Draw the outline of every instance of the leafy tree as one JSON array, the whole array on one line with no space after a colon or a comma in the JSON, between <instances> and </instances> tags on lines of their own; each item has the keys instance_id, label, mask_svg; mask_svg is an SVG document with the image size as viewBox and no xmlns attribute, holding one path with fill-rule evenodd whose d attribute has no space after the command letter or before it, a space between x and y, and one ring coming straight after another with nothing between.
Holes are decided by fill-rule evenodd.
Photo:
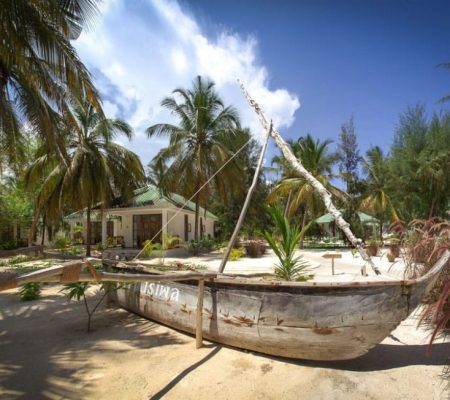
<instances>
[{"instance_id":1,"label":"leafy tree","mask_svg":"<svg viewBox=\"0 0 450 400\"><path fill-rule=\"evenodd\" d=\"M382 239L382 235L383 223L388 219L393 222L399 219L391 198L390 194L392 190L391 179L386 158L383 153L380 147L376 146L371 149L367 152L367 157L364 161L364 169L367 176L366 184L366 188L360 204L360 208L376 215L380 221L379 226L379 230L380 239Z\"/></svg>"},{"instance_id":2,"label":"leafy tree","mask_svg":"<svg viewBox=\"0 0 450 400\"><path fill-rule=\"evenodd\" d=\"M233 231L239 216L254 175L261 148L257 141L251 138L249 130L243 130L236 138L233 151L235 152L250 140L247 146L240 152L236 158L241 167L241 174L238 181L237 179L233 185L233 189L238 188L238 190L229 190L227 202L213 190L210 203L210 210L219 218L218 227L220 234L223 239L228 239ZM270 185L266 180L263 171L258 178L257 185L253 194L241 231L244 234L251 236L261 236L263 230L271 228L272 224L272 220L266 211L266 199L270 191Z\"/></svg>"},{"instance_id":3,"label":"leafy tree","mask_svg":"<svg viewBox=\"0 0 450 400\"><path fill-rule=\"evenodd\" d=\"M163 159L157 158L148 163L147 168L147 179L149 183L156 186L164 192L164 180L166 176L168 167Z\"/></svg>"},{"instance_id":4,"label":"leafy tree","mask_svg":"<svg viewBox=\"0 0 450 400\"><path fill-rule=\"evenodd\" d=\"M191 90L179 88L173 91L174 96L165 98L161 105L169 110L178 120L178 125L164 123L153 125L146 130L149 137L156 135L169 137L169 146L159 152L156 158L170 164L164 181L164 188L170 192L178 192L189 198L200 189L217 170L232 156L233 140L240 130L239 118L236 110L230 106L226 107L214 88L215 84L211 81L198 76L195 80ZM200 204L206 204L212 186L221 197L225 198L232 187L235 180L239 179L240 171L238 163L234 160L216 176L211 183L195 196L195 221L194 238L198 240L199 226L199 214Z\"/></svg>"},{"instance_id":5,"label":"leafy tree","mask_svg":"<svg viewBox=\"0 0 450 400\"><path fill-rule=\"evenodd\" d=\"M18 234L20 228L25 228L29 226L32 220L33 212L33 201L32 194L28 192L25 188L22 180L14 177L5 177L0 183L0 243L11 242L8 248L17 245Z\"/></svg>"},{"instance_id":6,"label":"leafy tree","mask_svg":"<svg viewBox=\"0 0 450 400\"><path fill-rule=\"evenodd\" d=\"M56 122L59 113L68 111L67 92L79 88L98 111L102 113L100 103L89 73L79 58L70 40L78 36L83 26L90 23L97 12L97 0L71 0L65 1L43 0L38 2L29 0L3 1L0 10L0 85L0 153L11 163L15 163L24 158L22 145L25 140L26 134L22 128L23 122L35 133L46 140L47 145L52 151L63 152L62 143L57 138Z\"/></svg>"},{"instance_id":7,"label":"leafy tree","mask_svg":"<svg viewBox=\"0 0 450 400\"><path fill-rule=\"evenodd\" d=\"M289 166L283 158L275 158L274 161L280 165L283 171L283 176L281 180L272 191L269 197L270 202L275 202L280 198L289 198L291 202L287 205L288 215L291 216L301 207L303 216L301 226L304 227L306 223L308 214L310 218L318 217L325 209L323 202L310 183L300 176ZM318 179L325 187L331 193L343 202L346 202L346 194L329 182L333 178L332 167L336 160L335 155L329 152L328 147L332 143L330 140L320 141L319 139L315 140L309 134L305 137L301 137L295 142L290 141L289 143L295 156L301 160L304 167Z\"/></svg>"},{"instance_id":8,"label":"leafy tree","mask_svg":"<svg viewBox=\"0 0 450 400\"><path fill-rule=\"evenodd\" d=\"M348 122L344 123L341 127L341 132L339 138L337 157L340 175L346 184L346 192L351 196L356 196L359 192L358 184L359 176L358 178L359 165L362 160L357 143L357 136L355 132L354 122L353 115Z\"/></svg>"},{"instance_id":9,"label":"leafy tree","mask_svg":"<svg viewBox=\"0 0 450 400\"><path fill-rule=\"evenodd\" d=\"M92 208L98 204L105 206L112 198L120 196L124 199L131 197L135 188L144 182L144 171L138 156L124 147L114 142L115 138L121 134L131 140L132 134L131 126L119 119L105 119L88 100L82 97L73 97L71 101L71 117L61 120L61 131L65 145L65 152L62 158L49 153L45 144L40 150L38 156L27 173L27 182L31 187L35 185L39 187L37 201L37 207L41 210L46 206L46 216L51 219L61 215L64 206L74 209L86 208L87 222L87 244L86 255L90 256L91 244L91 230L90 217Z\"/></svg>"},{"instance_id":10,"label":"leafy tree","mask_svg":"<svg viewBox=\"0 0 450 400\"><path fill-rule=\"evenodd\" d=\"M391 152L390 164L392 172L392 198L397 207L402 218L408 221L415 219L424 219L434 216L445 217L448 206L448 194L450 190L450 174L448 174L448 168L450 157L450 114L446 113L440 116L434 114L430 121L426 115L424 105L419 105L407 109L400 117Z\"/></svg>"},{"instance_id":11,"label":"leafy tree","mask_svg":"<svg viewBox=\"0 0 450 400\"><path fill-rule=\"evenodd\" d=\"M103 282L100 286L101 295L93 307L89 307L87 299L87 290L93 286L90 282L77 282L64 285L62 291L68 292L68 296L70 300L75 299L79 302L82 298L85 308L87 315L88 313L87 330L88 334L91 330L91 324L92 318L94 314L107 295L108 295L122 287L123 287L123 283L113 282Z\"/></svg>"}]
</instances>

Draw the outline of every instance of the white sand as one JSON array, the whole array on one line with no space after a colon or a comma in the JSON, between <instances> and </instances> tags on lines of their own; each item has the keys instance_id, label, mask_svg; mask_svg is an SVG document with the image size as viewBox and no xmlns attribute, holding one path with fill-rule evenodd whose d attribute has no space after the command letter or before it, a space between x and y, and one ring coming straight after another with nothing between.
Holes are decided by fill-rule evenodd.
<instances>
[{"instance_id":1,"label":"white sand","mask_svg":"<svg viewBox=\"0 0 450 400\"><path fill-rule=\"evenodd\" d=\"M361 275L361 268L366 264L359 254L353 256L350 250L330 251L341 254L342 258L335 260L335 276L332 275L331 260L322 257L327 252L323 250L298 250L296 255L301 255L305 261L309 264L308 274L314 274L314 281L356 281L379 280L389 280L402 278L404 267L403 261L398 257L394 263L389 262L384 253L388 251L383 249L381 257L373 257L374 262L379 268L383 275L377 276L367 264L367 272L369 276L365 277ZM275 264L278 263L278 259L275 255L272 250L268 250L264 256L259 258L250 258L245 256L236 261L229 261L226 266L225 273L251 274L258 273L273 273ZM179 262L194 265L201 265L206 267L207 269L217 271L220 265L222 258L222 254L217 251L197 256L189 256L185 250L178 250L178 256L164 257L163 262L168 265ZM139 260L139 262L145 265L157 265L161 263L162 259L157 257L150 260Z\"/></svg>"},{"instance_id":2,"label":"white sand","mask_svg":"<svg viewBox=\"0 0 450 400\"><path fill-rule=\"evenodd\" d=\"M154 323L120 309L101 309L93 320L94 332L87 334L85 330L86 317L82 303L68 301L59 291L60 287L55 286L44 289L42 299L33 302L21 303L17 300L16 290L0 293L0 399L145 399L154 398L175 399L351 399L406 399L411 400L446 399L448 393L440 376L450 352L450 343L436 344L430 357L426 355L427 332L416 329L416 319L411 317L395 330L390 337L363 357L351 361L322 363L281 359L210 344L197 351L193 337Z\"/></svg>"}]
</instances>

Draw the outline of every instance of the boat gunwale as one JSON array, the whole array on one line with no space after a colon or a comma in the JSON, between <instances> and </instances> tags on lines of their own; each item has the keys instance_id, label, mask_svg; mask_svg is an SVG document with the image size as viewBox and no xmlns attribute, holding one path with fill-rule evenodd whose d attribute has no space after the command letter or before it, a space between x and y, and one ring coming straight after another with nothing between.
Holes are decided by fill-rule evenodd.
<instances>
[{"instance_id":1,"label":"boat gunwale","mask_svg":"<svg viewBox=\"0 0 450 400\"><path fill-rule=\"evenodd\" d=\"M254 280L250 277L246 278L241 275L236 278L229 274L216 274L212 271L205 271L197 270L195 271L205 275L204 280L214 282L221 284L243 286L251 286L265 288L280 288L284 287L307 288L365 288L391 286L410 287L429 280L438 275L450 257L450 251L447 250L427 273L420 277L412 279L404 279L372 281L328 282L304 281L299 282L289 281L276 281L266 282ZM138 271L141 275L164 275L165 271L137 269L138 265L134 264L129 266L125 263L120 263L126 267L117 267L118 261L114 262L115 268ZM102 260L105 262L110 262L113 260Z\"/></svg>"}]
</instances>

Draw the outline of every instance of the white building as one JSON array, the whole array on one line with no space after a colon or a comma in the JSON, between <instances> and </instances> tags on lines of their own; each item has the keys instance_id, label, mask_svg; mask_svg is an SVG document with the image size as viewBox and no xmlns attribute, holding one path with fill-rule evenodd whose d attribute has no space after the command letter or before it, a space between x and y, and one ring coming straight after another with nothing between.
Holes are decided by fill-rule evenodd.
<instances>
[{"instance_id":1,"label":"white building","mask_svg":"<svg viewBox=\"0 0 450 400\"><path fill-rule=\"evenodd\" d=\"M163 195L153 184L135 191L135 195L128 203L115 206L102 210L96 209L91 212L91 244L102 243L104 247L110 240L116 245L121 245L128 248L141 248L145 240L152 240L160 243L163 239L162 232L170 235L179 237L182 241L187 242L194 239L195 215L195 205L192 201L183 206L187 199L177 194ZM87 223L85 211L80 211L66 217L71 229L71 237L79 235L86 244ZM199 220L199 238L214 238L216 216L200 207ZM82 229L76 229L78 225Z\"/></svg>"}]
</instances>

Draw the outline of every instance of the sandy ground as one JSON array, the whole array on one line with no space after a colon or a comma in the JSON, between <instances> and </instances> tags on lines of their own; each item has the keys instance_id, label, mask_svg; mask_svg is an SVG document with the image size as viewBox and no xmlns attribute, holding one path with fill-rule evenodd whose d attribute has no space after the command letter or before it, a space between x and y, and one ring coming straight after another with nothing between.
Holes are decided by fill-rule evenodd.
<instances>
[{"instance_id":1,"label":"sandy ground","mask_svg":"<svg viewBox=\"0 0 450 400\"><path fill-rule=\"evenodd\" d=\"M383 274L377 276L368 264L366 271L369 276L365 277L361 275L361 268L366 264L359 254L353 255L350 250L343 249L338 251L330 250L329 252L322 250L298 250L295 256L301 256L308 265L306 274L314 274L313 280L318 281L357 281L378 280L389 280L396 279L403 276L404 264L402 258L397 258L394 263L389 262L386 257L387 249L382 249L379 257L372 257L373 261ZM273 273L275 264L278 263L278 259L270 248L263 257L257 258L251 258L244 256L235 261L229 261L226 265L225 273L236 274ZM162 259L158 257L148 260L139 260L139 262L145 265L159 265L162 261L168 265L179 262L186 263L196 266L200 265L210 270L218 271L223 255L217 251L197 256L189 256L185 250L180 249L177 256L169 256ZM331 260L323 258L323 255L330 252L339 254L341 258L335 260L335 275L332 274ZM170 251L175 255L177 251Z\"/></svg>"},{"instance_id":2,"label":"sandy ground","mask_svg":"<svg viewBox=\"0 0 450 400\"><path fill-rule=\"evenodd\" d=\"M277 358L238 350L206 342L204 348L196 350L193 337L154 323L118 308L108 309L101 307L93 322L94 331L88 335L85 331L86 317L82 302L68 302L57 286L46 286L39 301L19 303L14 289L0 294L0 399L257 399L447 399L448 393L440 376L450 352L450 343L441 342L435 345L431 356L426 355L427 332L416 330L417 319L410 317L383 342L366 355L352 361L327 363L306 362Z\"/></svg>"}]
</instances>

